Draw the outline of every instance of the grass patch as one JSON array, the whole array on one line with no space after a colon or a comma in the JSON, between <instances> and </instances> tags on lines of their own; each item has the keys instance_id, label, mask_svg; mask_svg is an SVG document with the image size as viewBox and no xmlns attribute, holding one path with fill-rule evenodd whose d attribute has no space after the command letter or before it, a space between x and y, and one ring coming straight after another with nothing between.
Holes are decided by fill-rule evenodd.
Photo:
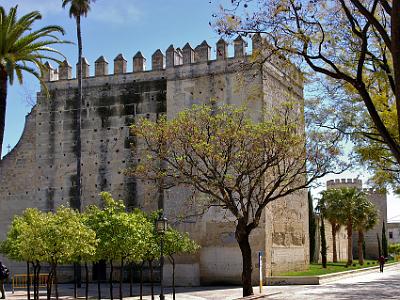
<instances>
[{"instance_id":1,"label":"grass patch","mask_svg":"<svg viewBox=\"0 0 400 300\"><path fill-rule=\"evenodd\" d=\"M315 276L340 272L351 270L360 269L375 266L379 266L379 263L375 260L365 260L364 265L360 265L356 260L351 266L346 266L346 262L331 263L327 263L327 268L322 268L322 265L317 263L310 263L309 270L305 271L301 271L282 273L278 276ZM391 260L386 263L392 262Z\"/></svg>"}]
</instances>

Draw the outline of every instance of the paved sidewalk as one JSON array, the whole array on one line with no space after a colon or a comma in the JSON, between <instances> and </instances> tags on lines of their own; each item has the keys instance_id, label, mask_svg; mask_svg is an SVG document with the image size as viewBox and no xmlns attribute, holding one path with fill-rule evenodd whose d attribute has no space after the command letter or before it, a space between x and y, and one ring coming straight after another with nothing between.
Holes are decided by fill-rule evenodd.
<instances>
[{"instance_id":1,"label":"paved sidewalk","mask_svg":"<svg viewBox=\"0 0 400 300\"><path fill-rule=\"evenodd\" d=\"M270 292L279 291L279 294L272 295L264 297L261 299L272 300L358 300L385 300L400 299L400 293L399 289L400 283L400 267L399 264L386 268L382 274L377 270L373 272L354 274L354 276L338 280L333 283L329 283L317 286L290 286L280 287L276 286L267 288Z\"/></svg>"},{"instance_id":2,"label":"paved sidewalk","mask_svg":"<svg viewBox=\"0 0 400 300\"><path fill-rule=\"evenodd\" d=\"M240 286L209 286L205 287L176 287L176 300L211 300L215 299L222 300L228 300L242 298L242 290ZM73 299L73 286L68 284L59 284L59 299ZM12 300L20 300L27 299L26 290L16 290L14 294L7 292L11 289L6 285L7 295L7 299ZM127 300L140 299L138 295L139 293L139 285L134 285L133 291L134 297L128 297L129 293L129 284L124 284L123 296ZM89 294L91 299L97 299L97 284L90 284ZM102 284L102 299L110 299L109 294L109 284ZM151 298L150 286L146 285L144 291L144 295L143 299L150 300ZM172 289L167 287L164 291L166 300L172 300ZM85 299L85 289L83 284L82 288L78 289L78 299ZM113 288L114 299L119 299L119 285L114 283L114 290ZM45 289L40 289L40 299L46 299L46 293ZM155 285L155 299L159 300L159 287ZM256 295L259 295L258 291L258 287L254 287L254 291ZM264 291L268 288L264 287Z\"/></svg>"},{"instance_id":3,"label":"paved sidewalk","mask_svg":"<svg viewBox=\"0 0 400 300\"><path fill-rule=\"evenodd\" d=\"M255 295L257 299L277 300L350 300L354 299L365 300L373 300L400 299L400 293L398 288L400 285L400 264L386 268L383 274L377 270L372 272L356 274L349 278L340 279L334 283L325 284L317 286L264 286L263 291L263 296L258 294L258 287L254 287ZM177 287L176 300L229 300L242 298L242 289L238 286L209 286L207 287ZM73 299L73 285L59 285L60 299ZM12 300L22 300L27 298L25 290L18 290L13 294L7 291L7 299ZM129 284L124 284L124 299L128 300L139 299L139 296L129 297ZM109 286L106 284L102 284L102 299L109 299ZM97 299L97 284L90 284L90 291L91 299ZM146 285L143 299L147 300L151 299L150 287ZM119 288L118 284L114 284L114 299L119 299ZM172 300L172 292L170 288L166 288L165 292L167 300ZM85 290L84 287L78 290L79 299L84 299ZM156 285L154 299L159 300L159 289ZM139 287L136 283L134 286L134 295L138 295ZM40 299L46 299L45 290L42 288ZM10 287L6 285L6 290L10 292Z\"/></svg>"}]
</instances>

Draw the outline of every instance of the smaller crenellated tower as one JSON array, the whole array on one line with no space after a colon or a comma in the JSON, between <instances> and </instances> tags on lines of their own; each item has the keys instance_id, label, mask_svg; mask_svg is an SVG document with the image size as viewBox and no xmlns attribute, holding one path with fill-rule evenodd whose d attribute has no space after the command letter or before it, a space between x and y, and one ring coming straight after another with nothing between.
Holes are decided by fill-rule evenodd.
<instances>
[{"instance_id":1,"label":"smaller crenellated tower","mask_svg":"<svg viewBox=\"0 0 400 300\"><path fill-rule=\"evenodd\" d=\"M358 179L336 179L334 180L330 180L326 182L327 189L341 188L345 187L350 188L356 188L365 192L369 200L374 203L379 213L379 218L377 224L373 229L366 232L364 238L365 238L366 254L366 258L376 259L378 256L378 244L377 233L381 241L382 227L384 222L387 229L387 198L386 191L382 191L370 188L363 188L362 184L362 180ZM357 251L358 233L353 231L353 255L355 259L358 256Z\"/></svg>"}]
</instances>

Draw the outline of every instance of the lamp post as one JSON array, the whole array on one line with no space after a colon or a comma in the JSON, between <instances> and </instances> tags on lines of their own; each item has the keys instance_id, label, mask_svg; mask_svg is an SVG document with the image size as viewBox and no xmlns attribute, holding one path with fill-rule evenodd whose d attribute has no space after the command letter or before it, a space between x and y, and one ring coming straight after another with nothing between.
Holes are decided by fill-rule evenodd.
<instances>
[{"instance_id":1,"label":"lamp post","mask_svg":"<svg viewBox=\"0 0 400 300\"><path fill-rule=\"evenodd\" d=\"M167 229L167 224L168 220L164 217L162 212L159 216L159 217L156 222L156 229L161 238L160 245L160 250L161 254L160 259L160 265L161 269L160 270L160 300L165 300L165 298L163 288L163 275L164 257L163 252L164 240L164 236L165 232Z\"/></svg>"}]
</instances>

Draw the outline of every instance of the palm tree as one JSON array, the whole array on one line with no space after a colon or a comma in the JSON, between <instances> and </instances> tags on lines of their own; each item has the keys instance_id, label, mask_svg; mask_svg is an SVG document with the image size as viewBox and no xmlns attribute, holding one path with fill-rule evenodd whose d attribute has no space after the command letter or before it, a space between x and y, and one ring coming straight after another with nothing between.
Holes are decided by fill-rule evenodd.
<instances>
[{"instance_id":1,"label":"palm tree","mask_svg":"<svg viewBox=\"0 0 400 300\"><path fill-rule=\"evenodd\" d=\"M81 15L86 17L90 9L90 4L96 0L62 0L62 7L64 8L68 5L70 5L69 14L70 17L74 17L76 20L77 29L78 51L78 68L77 72L78 88L78 99L76 112L77 114L76 141L77 170L76 183L77 184L76 191L76 200L73 207L77 209L81 212L82 211L81 194L81 109L83 100L82 83L82 46L81 23ZM74 270L75 276L74 295L76 299L76 287L77 281L80 287L81 278L80 265L76 264Z\"/></svg>"},{"instance_id":2,"label":"palm tree","mask_svg":"<svg viewBox=\"0 0 400 300\"><path fill-rule=\"evenodd\" d=\"M322 196L320 200L320 208L323 213L324 217L328 220L331 225L332 240L333 256L333 263L338 261L337 253L336 236L341 226L341 205L340 207L341 189L329 189L322 192Z\"/></svg>"},{"instance_id":3,"label":"palm tree","mask_svg":"<svg viewBox=\"0 0 400 300\"><path fill-rule=\"evenodd\" d=\"M366 197L360 197L355 209L354 217L355 221L355 227L358 233L358 256L359 264L362 265L364 264L364 256L363 249L364 237L364 233L373 228L376 224L378 220L378 213L377 209L373 203L369 201Z\"/></svg>"},{"instance_id":4,"label":"palm tree","mask_svg":"<svg viewBox=\"0 0 400 300\"><path fill-rule=\"evenodd\" d=\"M59 63L59 60L51 56L51 54L57 54L63 56L60 52L50 47L55 44L67 43L58 38L55 34L64 34L63 28L59 26L51 25L32 31L33 23L42 18L41 14L37 11L31 12L17 19L17 6L10 8L8 15L1 5L0 8L0 159L3 142L5 126L5 122L7 98L7 84L13 85L15 74L19 83L23 84L23 72L29 73L36 77L47 91L42 77L47 69L43 60L49 60Z\"/></svg>"},{"instance_id":5,"label":"palm tree","mask_svg":"<svg viewBox=\"0 0 400 300\"><path fill-rule=\"evenodd\" d=\"M82 46L81 23L81 15L86 17L90 9L90 4L96 0L62 0L62 7L64 8L68 5L70 5L69 14L70 17L74 17L76 20L77 29L78 51L78 79L78 92L77 115L77 137L76 146L77 164L77 188L76 201L74 207L80 211L82 210L81 197L81 109L83 100L82 85Z\"/></svg>"},{"instance_id":6,"label":"palm tree","mask_svg":"<svg viewBox=\"0 0 400 300\"><path fill-rule=\"evenodd\" d=\"M341 217L341 223L346 225L347 233L347 241L348 239L347 252L348 256L347 265L350 266L353 262L353 253L352 255L353 240L352 238L353 228L357 226L356 214L359 204L367 201L365 193L356 188L344 188L344 187L340 189L341 191L341 197L338 199L342 214Z\"/></svg>"}]
</instances>

